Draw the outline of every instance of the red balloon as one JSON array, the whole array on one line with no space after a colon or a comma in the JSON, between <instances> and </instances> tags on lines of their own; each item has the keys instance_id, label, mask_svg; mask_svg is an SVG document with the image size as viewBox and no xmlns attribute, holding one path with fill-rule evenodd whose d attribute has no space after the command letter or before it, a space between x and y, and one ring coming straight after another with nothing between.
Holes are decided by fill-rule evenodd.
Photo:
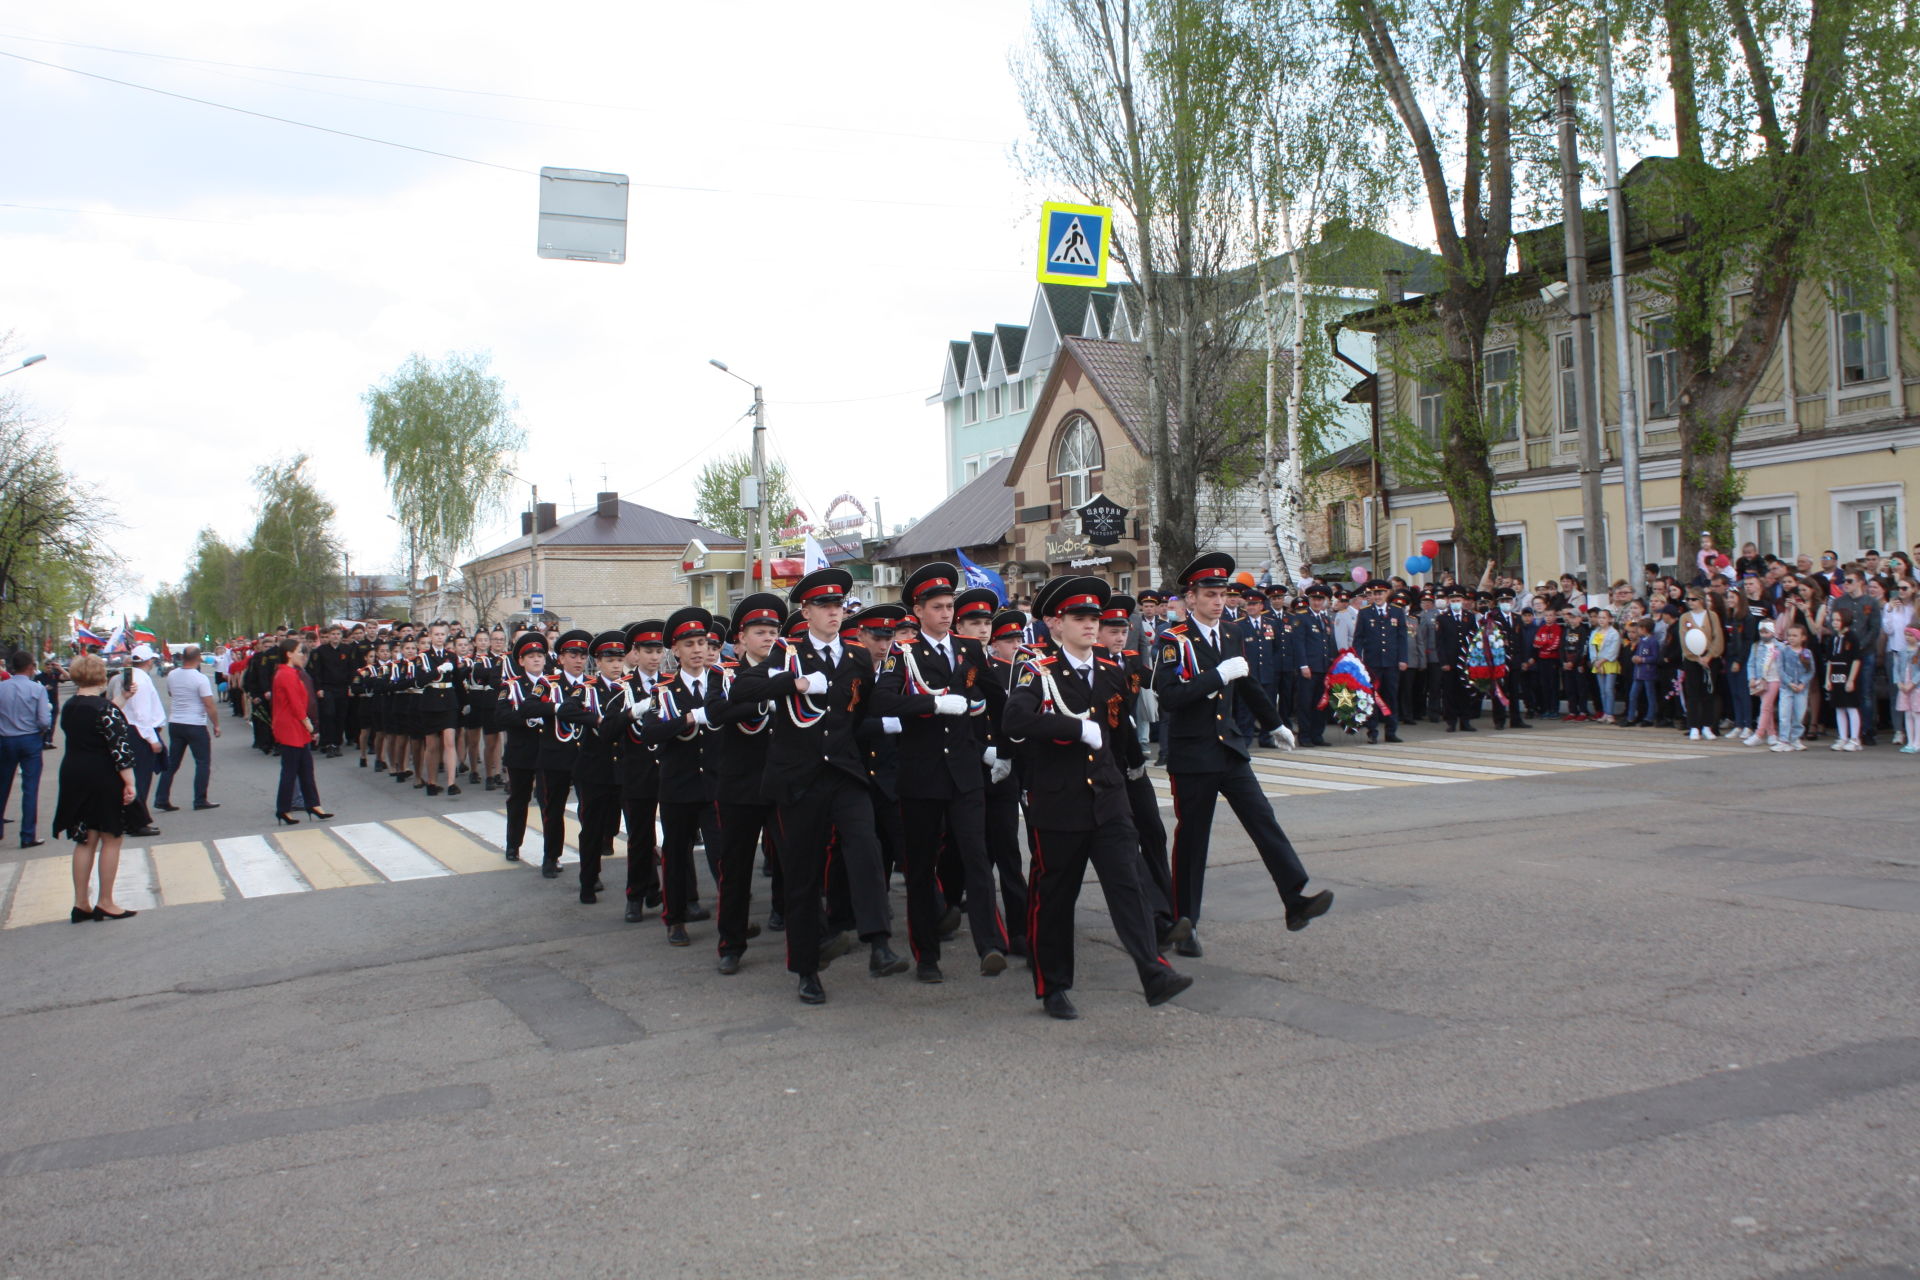
<instances>
[{"instance_id":1,"label":"red balloon","mask_svg":"<svg viewBox=\"0 0 1920 1280\"><path fill-rule=\"evenodd\" d=\"M1437 557L1440 548L1437 540L1427 539L1420 544L1420 553L1429 558Z\"/></svg>"}]
</instances>

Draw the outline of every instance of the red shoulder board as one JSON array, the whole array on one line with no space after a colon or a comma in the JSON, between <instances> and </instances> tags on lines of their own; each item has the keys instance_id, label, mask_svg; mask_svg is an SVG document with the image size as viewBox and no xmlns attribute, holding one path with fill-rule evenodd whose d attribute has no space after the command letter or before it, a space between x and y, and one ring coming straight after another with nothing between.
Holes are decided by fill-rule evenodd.
<instances>
[{"instance_id":1,"label":"red shoulder board","mask_svg":"<svg viewBox=\"0 0 1920 1280\"><path fill-rule=\"evenodd\" d=\"M1186 623L1180 623L1168 628L1169 633L1176 634L1185 634L1188 629Z\"/></svg>"},{"instance_id":2,"label":"red shoulder board","mask_svg":"<svg viewBox=\"0 0 1920 1280\"><path fill-rule=\"evenodd\" d=\"M1122 653L1124 657L1135 657L1139 656L1137 651L1131 650L1123 650Z\"/></svg>"},{"instance_id":3,"label":"red shoulder board","mask_svg":"<svg viewBox=\"0 0 1920 1280\"><path fill-rule=\"evenodd\" d=\"M1095 660L1104 665L1117 668L1120 664L1110 658L1100 657Z\"/></svg>"}]
</instances>

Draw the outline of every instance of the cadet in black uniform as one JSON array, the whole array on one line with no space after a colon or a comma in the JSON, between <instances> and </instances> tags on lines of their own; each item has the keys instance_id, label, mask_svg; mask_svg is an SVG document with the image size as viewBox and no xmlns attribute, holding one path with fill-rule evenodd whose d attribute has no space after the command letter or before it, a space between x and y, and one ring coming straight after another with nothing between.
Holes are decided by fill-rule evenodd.
<instances>
[{"instance_id":1,"label":"cadet in black uniform","mask_svg":"<svg viewBox=\"0 0 1920 1280\"><path fill-rule=\"evenodd\" d=\"M672 678L655 684L653 704L641 718L641 736L655 748L659 762L659 803L662 833L661 854L662 916L671 946L691 945L686 929L688 906L697 891L692 849L704 813L714 802L713 779L707 767L707 743L716 731L715 715L727 700L720 673L708 667L712 615L705 609L690 606L676 611L666 620L665 635L680 668Z\"/></svg>"},{"instance_id":2,"label":"cadet in black uniform","mask_svg":"<svg viewBox=\"0 0 1920 1280\"><path fill-rule=\"evenodd\" d=\"M1287 628L1288 646L1285 662L1295 681L1295 706L1301 744L1308 747L1329 747L1325 737L1326 713L1320 702L1323 695L1326 675L1337 656L1332 622L1325 609L1331 593L1324 585L1316 583L1306 589L1307 612L1294 617Z\"/></svg>"},{"instance_id":3,"label":"cadet in black uniform","mask_svg":"<svg viewBox=\"0 0 1920 1280\"><path fill-rule=\"evenodd\" d=\"M1006 921L1010 921L1010 953L1021 957L1030 954L1025 929L1028 901L1025 858L1021 847L1021 809L1024 786L1018 752L1007 749L1001 724L994 725L996 756L989 770L986 804L986 830L988 853L999 881ZM998 611L989 621L985 640L992 679L997 687L1011 691L1021 636L1027 622L1026 615L1018 610Z\"/></svg>"},{"instance_id":4,"label":"cadet in black uniform","mask_svg":"<svg viewBox=\"0 0 1920 1280\"><path fill-rule=\"evenodd\" d=\"M1143 745L1139 759L1124 773L1131 817L1139 839L1143 891L1147 893L1158 941L1169 939L1175 920L1167 838L1160 812L1159 798L1145 769ZM1139 653L1124 647L1135 602L1129 595L1110 595L1102 608L1098 634L1102 656L1117 662L1127 682L1130 706L1136 706L1140 690L1150 687L1151 673Z\"/></svg>"},{"instance_id":5,"label":"cadet in black uniform","mask_svg":"<svg viewBox=\"0 0 1920 1280\"><path fill-rule=\"evenodd\" d=\"M1251 770L1248 738L1239 732L1235 710L1239 699L1252 699L1258 725L1277 723L1277 713L1247 676L1240 635L1223 621L1225 587L1233 572L1232 556L1215 552L1197 557L1180 575L1189 617L1164 636L1154 682L1164 716L1171 719L1168 755L1176 815L1172 873L1177 921L1171 939L1180 955L1200 955L1198 928L1212 821L1217 801L1224 796L1258 851L1286 904L1287 929L1297 931L1328 909L1334 896L1327 890L1309 897L1303 893L1308 877Z\"/></svg>"},{"instance_id":6,"label":"cadet in black uniform","mask_svg":"<svg viewBox=\"0 0 1920 1280\"><path fill-rule=\"evenodd\" d=\"M865 763L854 737L856 726L871 711L873 668L866 651L841 642L842 603L852 583L846 570L828 568L803 576L788 598L806 614L808 633L778 645L765 663L737 671L728 701L776 704L765 779L765 796L775 807L787 895L788 969L799 977L799 999L813 1005L826 1001L818 970L850 945L844 934L821 938L821 898L829 837L836 839L862 939L875 946L870 966L880 966L891 933L886 888L881 872Z\"/></svg>"},{"instance_id":7,"label":"cadet in black uniform","mask_svg":"<svg viewBox=\"0 0 1920 1280\"><path fill-rule=\"evenodd\" d=\"M1089 862L1098 876L1117 935L1136 966L1149 1005L1163 1004L1191 985L1192 979L1174 971L1158 953L1148 900L1140 882L1138 844L1126 794L1125 772L1144 767L1144 756L1130 720L1133 695L1127 675L1118 663L1096 655L1095 634L1109 588L1100 578L1055 579L1036 599L1036 613L1053 620L1058 656L1025 659L1002 719L1009 739L1018 739L1029 768L1029 815L1036 839L1028 921L1036 993L1050 1016L1065 1020L1079 1017L1072 1002L1074 907Z\"/></svg>"},{"instance_id":8,"label":"cadet in black uniform","mask_svg":"<svg viewBox=\"0 0 1920 1280\"><path fill-rule=\"evenodd\" d=\"M1003 694L992 682L982 645L949 632L960 570L938 561L914 572L902 588L903 603L919 617L922 636L912 644L896 643L875 686L874 713L899 718L904 728L898 739L900 807L904 827L910 939L920 982L939 982L941 901L937 893L935 869L942 839L951 842L964 864L966 907L982 975L996 976L1007 968L1008 937L996 904L985 836L985 778L980 767L986 750L973 717L997 715Z\"/></svg>"},{"instance_id":9,"label":"cadet in black uniform","mask_svg":"<svg viewBox=\"0 0 1920 1280\"><path fill-rule=\"evenodd\" d=\"M656 825L659 773L657 751L642 735L639 720L650 706L665 654L665 619L646 619L626 625L622 632L629 646L628 668L619 706L624 722L616 736L628 861L624 920L635 924L646 918L646 911L661 906Z\"/></svg>"},{"instance_id":10,"label":"cadet in black uniform","mask_svg":"<svg viewBox=\"0 0 1920 1280\"><path fill-rule=\"evenodd\" d=\"M1383 722L1387 743L1398 743L1399 676L1408 664L1408 633L1405 610L1387 602L1390 585L1385 578L1373 578L1365 585L1368 602L1359 612L1355 622L1352 647L1367 669L1375 691L1374 709L1367 722L1367 741L1377 743Z\"/></svg>"},{"instance_id":11,"label":"cadet in black uniform","mask_svg":"<svg viewBox=\"0 0 1920 1280\"><path fill-rule=\"evenodd\" d=\"M899 718L871 715L861 721L855 736L866 763L874 811L874 821L886 883L890 883L893 870L900 866L904 837L901 827L897 785L898 763L895 745L903 727ZM903 606L878 604L855 615L857 637L878 670L883 665L895 640L897 624L906 616Z\"/></svg>"},{"instance_id":12,"label":"cadet in black uniform","mask_svg":"<svg viewBox=\"0 0 1920 1280\"><path fill-rule=\"evenodd\" d=\"M602 860L618 827L620 811L620 775L615 753L621 713L626 647L624 632L607 630L592 639L593 672L588 675L578 723L583 727L573 773L578 800L580 871L580 902L593 904L603 887L601 879Z\"/></svg>"},{"instance_id":13,"label":"cadet in black uniform","mask_svg":"<svg viewBox=\"0 0 1920 1280\"><path fill-rule=\"evenodd\" d=\"M446 795L458 796L456 735L460 720L459 689L464 666L448 643L446 623L436 621L428 628L428 642L415 669L414 687L419 690L417 713L424 751L420 774L429 797L440 794L443 788L435 781L444 774Z\"/></svg>"},{"instance_id":14,"label":"cadet in black uniform","mask_svg":"<svg viewBox=\"0 0 1920 1280\"><path fill-rule=\"evenodd\" d=\"M755 855L772 814L762 792L774 707L772 703L735 703L728 699L712 713L721 728L709 747L720 832L717 919L719 972L725 976L737 973L748 940L760 931L748 922ZM735 612L730 638L737 658L720 671L727 694L737 669L764 664L777 640L784 612L784 600L770 593L755 593L742 600Z\"/></svg>"},{"instance_id":15,"label":"cadet in black uniform","mask_svg":"<svg viewBox=\"0 0 1920 1280\"><path fill-rule=\"evenodd\" d=\"M587 689L584 673L593 638L586 630L572 629L560 634L555 645L559 670L541 682L541 696L548 704L537 762L543 834L542 876L557 879L566 836L566 808L585 720L592 719L584 707Z\"/></svg>"},{"instance_id":16,"label":"cadet in black uniform","mask_svg":"<svg viewBox=\"0 0 1920 1280\"><path fill-rule=\"evenodd\" d=\"M504 675L505 659L494 651L494 632L480 629L475 635L470 660L463 680L462 721L466 755L470 766L469 781L483 784L486 791L496 790L501 782L499 771L501 746L493 714Z\"/></svg>"},{"instance_id":17,"label":"cadet in black uniform","mask_svg":"<svg viewBox=\"0 0 1920 1280\"><path fill-rule=\"evenodd\" d=\"M505 858L509 861L519 861L546 720L551 717L553 706L542 696L548 649L542 633L526 631L515 641L512 654L515 671L503 681L494 710L496 727L505 737L502 758L507 780Z\"/></svg>"}]
</instances>

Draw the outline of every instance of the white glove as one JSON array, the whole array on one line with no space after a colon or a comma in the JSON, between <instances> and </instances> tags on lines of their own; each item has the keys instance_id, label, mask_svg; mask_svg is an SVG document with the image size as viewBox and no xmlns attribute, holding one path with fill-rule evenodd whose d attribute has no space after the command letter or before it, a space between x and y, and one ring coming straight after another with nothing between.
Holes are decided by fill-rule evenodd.
<instances>
[{"instance_id":1,"label":"white glove","mask_svg":"<svg viewBox=\"0 0 1920 1280\"><path fill-rule=\"evenodd\" d=\"M1088 748L1099 749L1102 744L1102 733L1099 724L1090 719L1081 722L1081 740Z\"/></svg>"},{"instance_id":2,"label":"white glove","mask_svg":"<svg viewBox=\"0 0 1920 1280\"><path fill-rule=\"evenodd\" d=\"M997 785L1002 782L1012 773L1012 762L1008 760L996 760L992 765L989 772L990 784Z\"/></svg>"},{"instance_id":3,"label":"white glove","mask_svg":"<svg viewBox=\"0 0 1920 1280\"><path fill-rule=\"evenodd\" d=\"M708 727L707 707L696 707L688 713L690 720L699 727Z\"/></svg>"},{"instance_id":4,"label":"white glove","mask_svg":"<svg viewBox=\"0 0 1920 1280\"><path fill-rule=\"evenodd\" d=\"M944 715L966 715L969 708L968 700L963 695L949 694L939 694L934 696L935 714Z\"/></svg>"},{"instance_id":5,"label":"white glove","mask_svg":"<svg viewBox=\"0 0 1920 1280\"><path fill-rule=\"evenodd\" d=\"M454 664L451 662L443 662L437 667L437 671L442 674L451 673L454 669Z\"/></svg>"},{"instance_id":6,"label":"white glove","mask_svg":"<svg viewBox=\"0 0 1920 1280\"><path fill-rule=\"evenodd\" d=\"M639 721L653 705L653 699L649 697L644 697L632 703L629 708L629 718L634 721Z\"/></svg>"},{"instance_id":7,"label":"white glove","mask_svg":"<svg viewBox=\"0 0 1920 1280\"><path fill-rule=\"evenodd\" d=\"M1249 671L1249 665L1245 658L1237 656L1223 660L1215 669L1224 682L1230 682L1247 677Z\"/></svg>"},{"instance_id":8,"label":"white glove","mask_svg":"<svg viewBox=\"0 0 1920 1280\"><path fill-rule=\"evenodd\" d=\"M808 672L800 682L805 693L812 695L817 695L825 693L829 686L829 678L824 672Z\"/></svg>"},{"instance_id":9,"label":"white glove","mask_svg":"<svg viewBox=\"0 0 1920 1280\"><path fill-rule=\"evenodd\" d=\"M991 767L998 762L998 756L996 748L991 745L984 749L982 758L984 764Z\"/></svg>"},{"instance_id":10,"label":"white glove","mask_svg":"<svg viewBox=\"0 0 1920 1280\"><path fill-rule=\"evenodd\" d=\"M889 735L897 735L903 732L903 723L898 717L882 717L883 733Z\"/></svg>"},{"instance_id":11,"label":"white glove","mask_svg":"<svg viewBox=\"0 0 1920 1280\"><path fill-rule=\"evenodd\" d=\"M538 729L542 727L543 721L538 718L528 718L525 722L526 726L531 729Z\"/></svg>"},{"instance_id":12,"label":"white glove","mask_svg":"<svg viewBox=\"0 0 1920 1280\"><path fill-rule=\"evenodd\" d=\"M1135 780L1139 780L1145 777L1147 773L1147 765L1144 763L1134 768L1126 771L1126 778L1131 781Z\"/></svg>"}]
</instances>

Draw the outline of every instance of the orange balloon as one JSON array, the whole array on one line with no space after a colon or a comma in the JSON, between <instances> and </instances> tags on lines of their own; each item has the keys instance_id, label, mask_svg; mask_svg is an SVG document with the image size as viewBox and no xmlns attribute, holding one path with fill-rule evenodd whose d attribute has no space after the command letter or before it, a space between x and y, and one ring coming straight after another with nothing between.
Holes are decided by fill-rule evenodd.
<instances>
[{"instance_id":1,"label":"orange balloon","mask_svg":"<svg viewBox=\"0 0 1920 1280\"><path fill-rule=\"evenodd\" d=\"M1234 581L1240 585L1252 587L1255 583L1255 579L1253 574L1249 571L1241 571L1235 575Z\"/></svg>"}]
</instances>

